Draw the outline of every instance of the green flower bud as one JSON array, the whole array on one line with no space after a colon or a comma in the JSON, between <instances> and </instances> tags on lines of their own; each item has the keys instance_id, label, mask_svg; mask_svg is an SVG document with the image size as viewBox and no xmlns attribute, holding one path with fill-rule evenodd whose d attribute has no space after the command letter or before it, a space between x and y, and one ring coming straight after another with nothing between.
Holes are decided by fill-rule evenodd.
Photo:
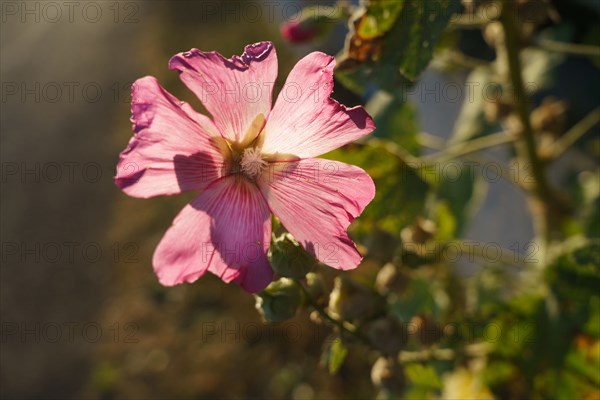
<instances>
[{"instance_id":1,"label":"green flower bud","mask_svg":"<svg viewBox=\"0 0 600 400\"><path fill-rule=\"evenodd\" d=\"M320 274L309 272L306 276L306 288L311 297L316 300L320 299L325 293L325 283L323 278Z\"/></svg>"},{"instance_id":2,"label":"green flower bud","mask_svg":"<svg viewBox=\"0 0 600 400\"><path fill-rule=\"evenodd\" d=\"M286 233L277 238L272 242L269 253L269 260L274 271L278 276L296 279L300 279L313 269L317 262L311 255L307 253L297 241L288 233Z\"/></svg>"},{"instance_id":3,"label":"green flower bud","mask_svg":"<svg viewBox=\"0 0 600 400\"><path fill-rule=\"evenodd\" d=\"M378 314L383 311L385 305L382 297L366 286L342 276L337 276L334 281L334 287L330 295L328 309L335 318L347 320L365 320Z\"/></svg>"},{"instance_id":4,"label":"green flower bud","mask_svg":"<svg viewBox=\"0 0 600 400\"><path fill-rule=\"evenodd\" d=\"M281 322L294 317L298 308L302 302L302 295L300 289L294 281L286 278L283 278L273 282L263 291L255 295L256 303L256 308L266 322Z\"/></svg>"}]
</instances>

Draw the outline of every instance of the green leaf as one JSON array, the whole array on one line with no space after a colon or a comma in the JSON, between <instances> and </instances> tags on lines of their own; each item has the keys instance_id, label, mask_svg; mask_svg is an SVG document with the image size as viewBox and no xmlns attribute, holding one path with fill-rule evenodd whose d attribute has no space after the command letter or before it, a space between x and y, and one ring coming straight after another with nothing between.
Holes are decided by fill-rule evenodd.
<instances>
[{"instance_id":1,"label":"green leaf","mask_svg":"<svg viewBox=\"0 0 600 400\"><path fill-rule=\"evenodd\" d=\"M600 296L595 296L590 299L590 310L589 317L588 321L584 325L583 331L592 336L600 338Z\"/></svg>"},{"instance_id":2,"label":"green leaf","mask_svg":"<svg viewBox=\"0 0 600 400\"><path fill-rule=\"evenodd\" d=\"M427 66L433 57L433 51L453 13L458 12L460 8L460 0L404 0L400 1L372 0L357 13L346 41L346 48L339 58L338 72L341 72L341 81L357 92L365 92L369 77L385 89L409 81L414 81Z\"/></svg>"},{"instance_id":3,"label":"green leaf","mask_svg":"<svg viewBox=\"0 0 600 400\"><path fill-rule=\"evenodd\" d=\"M343 363L347 355L348 351L346 347L342 342L340 338L335 338L331 344L328 349L327 362L328 369L330 374L335 374L339 369Z\"/></svg>"},{"instance_id":4,"label":"green leaf","mask_svg":"<svg viewBox=\"0 0 600 400\"><path fill-rule=\"evenodd\" d=\"M362 38L371 39L382 35L389 31L394 26L399 14L402 10L405 2L404 0L397 0L395 1L372 1L364 17L360 19L357 25L357 32Z\"/></svg>"},{"instance_id":5,"label":"green leaf","mask_svg":"<svg viewBox=\"0 0 600 400\"><path fill-rule=\"evenodd\" d=\"M589 307L589 298L593 296L597 296L597 290L600 286L600 245L596 242L591 242L576 249L560 256L547 268L546 274L549 282L559 298L569 302L577 302L578 308L585 307Z\"/></svg>"},{"instance_id":6,"label":"green leaf","mask_svg":"<svg viewBox=\"0 0 600 400\"><path fill-rule=\"evenodd\" d=\"M420 73L426 68L433 56L433 50L452 15L460 9L460 2L456 0L429 0L425 1L419 0L408 1L390 34L395 40L389 40L384 43L382 50L382 59L386 58L399 61L400 72L410 80L415 80Z\"/></svg>"},{"instance_id":7,"label":"green leaf","mask_svg":"<svg viewBox=\"0 0 600 400\"><path fill-rule=\"evenodd\" d=\"M440 311L435 299L430 280L418 278L411 281L409 286L406 291L406 295L401 298L397 299L390 304L390 310L399 320L408 321L414 316L420 313L424 313L437 315Z\"/></svg>"},{"instance_id":8,"label":"green leaf","mask_svg":"<svg viewBox=\"0 0 600 400\"><path fill-rule=\"evenodd\" d=\"M435 239L440 242L450 241L454 238L457 231L457 219L450 208L447 202L438 202L435 206L433 213L437 229L435 235Z\"/></svg>"},{"instance_id":9,"label":"green leaf","mask_svg":"<svg viewBox=\"0 0 600 400\"><path fill-rule=\"evenodd\" d=\"M441 389L442 385L441 380L437 372L433 366L424 364L416 363L405 365L405 373L407 377L412 383L413 385L424 388Z\"/></svg>"},{"instance_id":10,"label":"green leaf","mask_svg":"<svg viewBox=\"0 0 600 400\"><path fill-rule=\"evenodd\" d=\"M435 200L431 210L434 215L441 212L449 211L455 221L451 221L448 215L439 215L446 220L437 222L443 222L447 224L445 228L449 229L452 225L454 232L445 231L443 235L456 237L463 233L470 219L474 214L485 194L487 186L481 175L474 166L460 160L435 163L422 169L422 176L430 182ZM445 208L440 209L434 205L441 202Z\"/></svg>"}]
</instances>

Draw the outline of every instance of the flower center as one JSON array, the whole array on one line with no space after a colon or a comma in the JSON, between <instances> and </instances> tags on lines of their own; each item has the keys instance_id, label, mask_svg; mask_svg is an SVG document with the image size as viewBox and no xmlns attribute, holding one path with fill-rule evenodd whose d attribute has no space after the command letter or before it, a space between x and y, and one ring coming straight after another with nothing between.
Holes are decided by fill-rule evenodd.
<instances>
[{"instance_id":1,"label":"flower center","mask_svg":"<svg viewBox=\"0 0 600 400\"><path fill-rule=\"evenodd\" d=\"M260 174L267 164L267 162L263 159L259 148L247 148L243 152L240 163L241 170L244 175L250 179L254 179Z\"/></svg>"}]
</instances>

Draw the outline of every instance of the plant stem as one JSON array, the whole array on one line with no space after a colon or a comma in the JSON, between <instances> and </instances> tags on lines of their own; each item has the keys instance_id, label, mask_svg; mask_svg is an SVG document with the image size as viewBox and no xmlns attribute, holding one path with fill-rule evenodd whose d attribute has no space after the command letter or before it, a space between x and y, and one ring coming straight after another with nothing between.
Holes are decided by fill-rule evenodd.
<instances>
[{"instance_id":1,"label":"plant stem","mask_svg":"<svg viewBox=\"0 0 600 400\"><path fill-rule=\"evenodd\" d=\"M519 56L520 41L518 27L515 18L517 14L515 8L517 3L513 0L505 0L502 5L502 11L500 20L504 29L505 47L508 64L508 71L514 94L516 111L522 126L522 144L516 148L529 163L535 180L533 192L537 201L533 206L534 216L536 220L538 233L544 244L549 240L548 204L552 197L550 187L548 183L543 164L538 156L536 142L530 120L528 107L522 74L522 65Z\"/></svg>"},{"instance_id":2,"label":"plant stem","mask_svg":"<svg viewBox=\"0 0 600 400\"><path fill-rule=\"evenodd\" d=\"M322 307L313 299L310 293L306 289L302 283L298 280L293 280L302 292L309 305L318 312L320 316L331 323L337 327L341 330L355 337L362 342L367 345L371 347L376 348L375 347L369 338L361 332L353 325L347 321L342 321L337 319L333 317Z\"/></svg>"}]
</instances>

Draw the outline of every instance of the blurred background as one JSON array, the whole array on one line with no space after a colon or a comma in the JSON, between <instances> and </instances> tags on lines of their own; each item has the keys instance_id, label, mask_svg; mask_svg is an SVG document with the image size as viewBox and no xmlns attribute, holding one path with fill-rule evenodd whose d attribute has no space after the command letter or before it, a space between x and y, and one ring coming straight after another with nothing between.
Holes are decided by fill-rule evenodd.
<instances>
[{"instance_id":1,"label":"blurred background","mask_svg":"<svg viewBox=\"0 0 600 400\"><path fill-rule=\"evenodd\" d=\"M0 363L0 395L8 399L141 399L289 398L293 399L372 398L377 394L369 372L378 355L363 346L352 347L339 371L331 375L323 359L334 332L328 325L313 323L304 308L293 318L278 324L264 324L251 295L208 274L192 285L161 288L151 268L152 251L179 210L192 198L192 194L143 200L127 197L112 183L118 156L131 137L129 85L141 76L154 75L168 91L205 113L203 106L166 66L171 55L194 48L217 51L227 57L241 53L246 44L267 40L275 42L279 60L278 90L296 61L315 49L336 55L343 50L348 24L328 22L327 33L317 40L291 44L279 29L309 4L333 5L327 2L160 1L1 2L0 44L1 112L1 237L0 308L2 324ZM447 89L492 79L463 64L492 62L496 55L480 28L441 38L467 55L457 61L456 54L445 53L422 73L416 86L404 90L399 113L379 120L395 131L425 132L414 155L433 155L449 141L459 142L499 129L498 120L485 122L482 111L463 106L469 91L448 95ZM502 178L482 185L474 181L456 188L453 199L462 204L461 213L469 217L453 234L460 239L494 243L526 257L535 232L524 193ZM551 95L567 99L566 127L572 126L599 105L598 59L543 53L531 54L527 80L541 88L533 95L536 106ZM364 221L380 220L382 224L360 225L352 232L368 255L356 279L373 284L383 265L398 260L385 244L413 224L423 199L407 199L386 188ZM599 7L593 0L539 2L561 15L563 24L549 19L531 29L552 25L564 37L597 45ZM596 174L577 178L574 171L597 169L598 141L597 126L591 139L550 169L550 178L559 185L575 180L597 183ZM372 113L396 103L397 89L380 92L375 84L354 92L336 80L334 98L347 105L366 104ZM454 264L452 271L462 281L475 280L481 263L466 259ZM484 151L486 159L508 162L514 154L508 147ZM405 208L407 215L386 221L377 215ZM366 164L342 151L333 155L368 169ZM324 279L332 286L333 273L323 270ZM396 140L381 128L375 136ZM586 381L597 388L593 376ZM456 137L457 128L465 137Z\"/></svg>"}]
</instances>

